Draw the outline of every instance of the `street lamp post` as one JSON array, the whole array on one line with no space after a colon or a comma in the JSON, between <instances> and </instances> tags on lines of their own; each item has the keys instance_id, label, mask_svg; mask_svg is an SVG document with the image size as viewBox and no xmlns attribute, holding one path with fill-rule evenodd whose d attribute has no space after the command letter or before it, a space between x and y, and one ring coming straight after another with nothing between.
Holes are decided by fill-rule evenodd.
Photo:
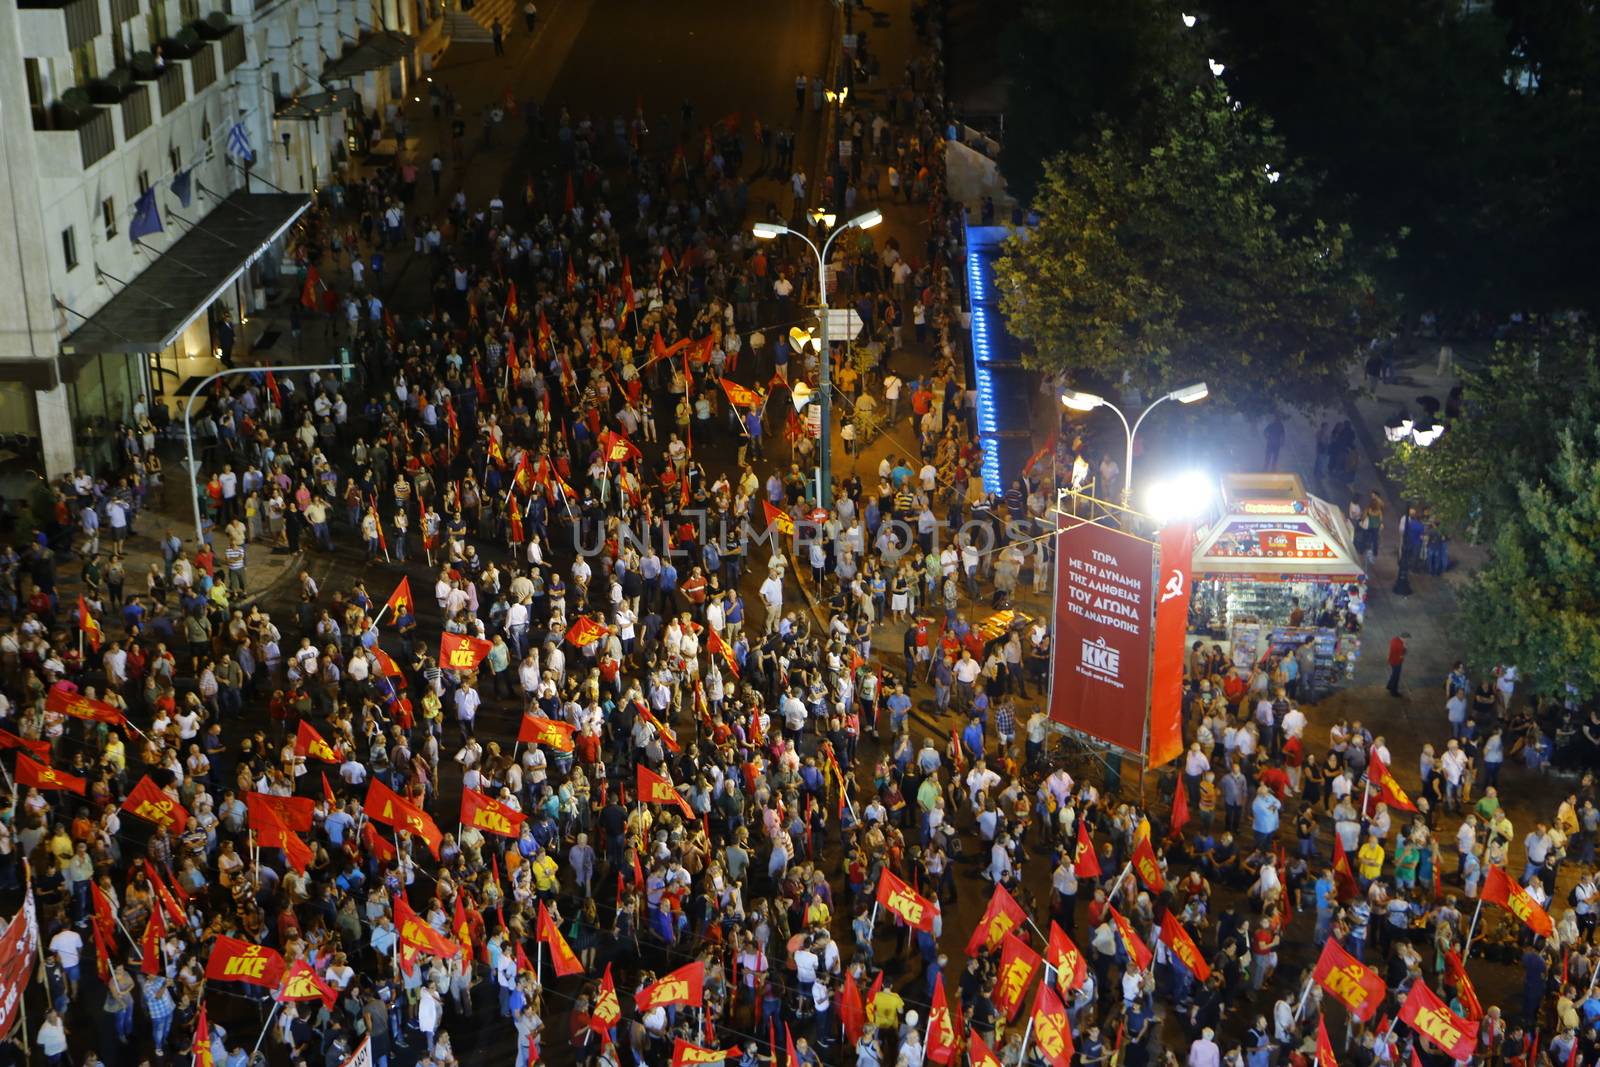
<instances>
[{"instance_id":1,"label":"street lamp post","mask_svg":"<svg viewBox=\"0 0 1600 1067\"><path fill-rule=\"evenodd\" d=\"M814 254L818 268L821 363L818 396L821 428L819 446L818 489L817 499L819 507L832 508L829 493L831 485L831 350L829 345L826 258L833 241L844 232L854 229L870 229L883 221L881 210L873 209L849 220L829 235L820 250L814 242L803 233L779 224L760 222L753 224L752 235L759 239L771 239L784 235L791 235L803 241Z\"/></svg>"},{"instance_id":2,"label":"street lamp post","mask_svg":"<svg viewBox=\"0 0 1600 1067\"><path fill-rule=\"evenodd\" d=\"M200 505L200 486L194 452L191 421L194 402L214 380L229 376L269 372L291 372L321 370L342 370L346 366L340 362L330 364L296 365L277 367L257 367L224 369L202 380L186 400L184 415L184 426L187 457L187 472L191 481L191 492L197 545L206 542Z\"/></svg>"},{"instance_id":3,"label":"street lamp post","mask_svg":"<svg viewBox=\"0 0 1600 1067\"><path fill-rule=\"evenodd\" d=\"M1185 404L1195 403L1208 397L1208 388L1204 381L1174 390L1159 397L1144 410L1131 425L1122 411L1100 395L1069 389L1060 396L1063 406L1076 411L1087 412L1103 406L1116 414L1124 427L1126 439L1126 451L1121 500L1123 507L1130 507L1135 437L1145 418L1162 402L1172 400Z\"/></svg>"}]
</instances>

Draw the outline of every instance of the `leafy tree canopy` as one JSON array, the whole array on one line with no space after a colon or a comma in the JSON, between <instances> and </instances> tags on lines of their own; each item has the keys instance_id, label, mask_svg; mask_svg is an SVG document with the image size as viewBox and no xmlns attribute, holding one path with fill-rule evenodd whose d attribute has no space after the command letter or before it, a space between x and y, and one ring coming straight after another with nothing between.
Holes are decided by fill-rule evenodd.
<instances>
[{"instance_id":1,"label":"leafy tree canopy","mask_svg":"<svg viewBox=\"0 0 1600 1067\"><path fill-rule=\"evenodd\" d=\"M1008 327L1031 348L1026 358L1037 368L1154 390L1201 378L1211 384L1213 400L1249 412L1325 401L1330 390L1348 388L1346 373L1357 344L1373 330L1372 284L1347 226L1326 223L1308 213L1316 180L1298 173L1269 122L1229 98L1220 83L1214 82L1164 93L1165 127L1149 144L1138 131L1103 130L1085 152L1065 154L1047 165L1035 204L1041 222L1010 237L996 266Z\"/></svg>"}]
</instances>

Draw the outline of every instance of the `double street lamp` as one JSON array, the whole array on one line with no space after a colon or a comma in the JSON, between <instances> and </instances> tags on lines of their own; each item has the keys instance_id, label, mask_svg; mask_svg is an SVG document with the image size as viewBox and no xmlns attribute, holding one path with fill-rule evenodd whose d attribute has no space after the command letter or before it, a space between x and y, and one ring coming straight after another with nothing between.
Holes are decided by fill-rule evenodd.
<instances>
[{"instance_id":1,"label":"double street lamp","mask_svg":"<svg viewBox=\"0 0 1600 1067\"><path fill-rule=\"evenodd\" d=\"M1143 421L1157 406L1166 401L1176 401L1186 405L1201 401L1208 396L1208 388L1204 381L1179 388L1159 397L1147 407L1130 426L1127 418L1119 408L1098 394L1069 389L1062 393L1060 399L1063 406L1074 411L1087 412L1104 407L1116 414L1124 427L1126 440L1126 451L1121 499L1122 506L1130 506L1135 437Z\"/></svg>"},{"instance_id":2,"label":"double street lamp","mask_svg":"<svg viewBox=\"0 0 1600 1067\"><path fill-rule=\"evenodd\" d=\"M829 345L826 259L833 241L844 232L855 229L869 229L884 221L881 211L873 209L849 220L830 234L820 248L805 234L780 224L757 222L752 227L752 235L759 239L772 239L786 235L797 237L808 246L816 258L818 270L821 366L817 399L820 415L819 459L817 497L818 505L825 508L831 507L830 489L831 485L831 351ZM820 218L826 224L831 224L831 215Z\"/></svg>"}]
</instances>

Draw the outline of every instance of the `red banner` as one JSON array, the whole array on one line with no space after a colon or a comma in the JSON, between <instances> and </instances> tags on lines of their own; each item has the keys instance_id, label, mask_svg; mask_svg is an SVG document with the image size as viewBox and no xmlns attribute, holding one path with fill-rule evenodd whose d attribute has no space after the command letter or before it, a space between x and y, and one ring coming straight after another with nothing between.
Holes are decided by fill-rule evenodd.
<instances>
[{"instance_id":1,"label":"red banner","mask_svg":"<svg viewBox=\"0 0 1600 1067\"><path fill-rule=\"evenodd\" d=\"M930 1005L925 1053L926 1059L934 1063L948 1064L958 1052L960 1023L953 1015L947 1002L943 978L941 973L936 979L935 991Z\"/></svg>"},{"instance_id":2,"label":"red banner","mask_svg":"<svg viewBox=\"0 0 1600 1067\"><path fill-rule=\"evenodd\" d=\"M1408 995L1400 1010L1398 1018L1444 1053L1454 1059L1463 1062L1472 1057L1477 1045L1479 1024L1460 1018L1419 979L1412 984Z\"/></svg>"},{"instance_id":3,"label":"red banner","mask_svg":"<svg viewBox=\"0 0 1600 1067\"><path fill-rule=\"evenodd\" d=\"M283 984L274 997L279 1002L320 1000L331 1010L338 1000L338 991L326 984L304 960L297 960L286 973Z\"/></svg>"},{"instance_id":4,"label":"red banner","mask_svg":"<svg viewBox=\"0 0 1600 1067\"><path fill-rule=\"evenodd\" d=\"M1478 1021L1482 1019L1484 1012L1473 983L1465 968L1464 963L1458 953L1452 948L1445 952L1445 966L1447 978L1456 986L1457 994L1466 1017L1471 1021Z\"/></svg>"},{"instance_id":5,"label":"red banner","mask_svg":"<svg viewBox=\"0 0 1600 1067\"><path fill-rule=\"evenodd\" d=\"M1417 808L1395 779L1392 773L1382 759L1374 752L1369 758L1367 773L1368 779L1373 788L1368 798L1369 816L1375 808L1375 802L1380 801L1390 808L1411 812L1418 812Z\"/></svg>"},{"instance_id":6,"label":"red banner","mask_svg":"<svg viewBox=\"0 0 1600 1067\"><path fill-rule=\"evenodd\" d=\"M308 757L327 763L343 763L342 753L329 744L315 728L306 720L302 719L298 722L295 745L295 754L300 757Z\"/></svg>"},{"instance_id":7,"label":"red banner","mask_svg":"<svg viewBox=\"0 0 1600 1067\"><path fill-rule=\"evenodd\" d=\"M126 721L125 716L113 706L102 701L91 699L74 692L70 692L58 685L50 690L46 698L46 711L88 720L105 722L114 725L120 725Z\"/></svg>"},{"instance_id":8,"label":"red banner","mask_svg":"<svg viewBox=\"0 0 1600 1067\"><path fill-rule=\"evenodd\" d=\"M1183 752L1183 679L1191 586L1191 566L1194 547L1194 529L1190 523L1175 523L1162 528L1160 535L1160 578L1156 592L1155 630L1150 703L1149 743L1149 768L1161 767Z\"/></svg>"},{"instance_id":9,"label":"red banner","mask_svg":"<svg viewBox=\"0 0 1600 1067\"><path fill-rule=\"evenodd\" d=\"M1148 820L1141 820L1135 835L1135 844L1132 854L1133 870L1142 884L1155 895L1165 891L1165 880L1162 868L1153 848Z\"/></svg>"},{"instance_id":10,"label":"red banner","mask_svg":"<svg viewBox=\"0 0 1600 1067\"><path fill-rule=\"evenodd\" d=\"M582 972L584 968L578 957L555 925L546 908L545 903L541 900L538 907L536 926L536 939L545 944L550 950L555 971L558 977L570 976Z\"/></svg>"},{"instance_id":11,"label":"red banner","mask_svg":"<svg viewBox=\"0 0 1600 1067\"><path fill-rule=\"evenodd\" d=\"M604 1031L615 1025L620 1019L620 1004L615 990L611 964L608 963L602 978L600 990L591 1013L591 1028Z\"/></svg>"},{"instance_id":12,"label":"red banner","mask_svg":"<svg viewBox=\"0 0 1600 1067\"><path fill-rule=\"evenodd\" d=\"M933 902L917 893L911 886L885 868L881 871L876 893L876 901L910 926L926 932L932 932L936 910Z\"/></svg>"},{"instance_id":13,"label":"red banner","mask_svg":"<svg viewBox=\"0 0 1600 1067\"><path fill-rule=\"evenodd\" d=\"M1213 972L1188 932L1178 920L1175 914L1169 909L1163 915L1159 930L1160 939L1199 983L1205 983Z\"/></svg>"},{"instance_id":14,"label":"red banner","mask_svg":"<svg viewBox=\"0 0 1600 1067\"><path fill-rule=\"evenodd\" d=\"M1075 1048L1068 1015L1060 999L1047 984L1040 984L1032 1014L1033 1034L1035 1048L1049 1067L1069 1067L1075 1055Z\"/></svg>"},{"instance_id":15,"label":"red banner","mask_svg":"<svg viewBox=\"0 0 1600 1067\"><path fill-rule=\"evenodd\" d=\"M1009 932L1004 938L1000 963L996 975L992 1000L1002 1019L1010 1021L1024 1002L1026 991L1042 962L1040 956Z\"/></svg>"},{"instance_id":16,"label":"red banner","mask_svg":"<svg viewBox=\"0 0 1600 1067\"><path fill-rule=\"evenodd\" d=\"M672 1067L691 1067L695 1065L721 1064L730 1059L737 1060L741 1054L741 1050L737 1047L725 1050L703 1048L677 1037L674 1042L674 1050L672 1060Z\"/></svg>"},{"instance_id":17,"label":"red banner","mask_svg":"<svg viewBox=\"0 0 1600 1067\"><path fill-rule=\"evenodd\" d=\"M1085 820L1080 817L1078 821L1077 840L1074 857L1074 868L1079 879L1093 879L1101 877L1102 869Z\"/></svg>"},{"instance_id":18,"label":"red banner","mask_svg":"<svg viewBox=\"0 0 1600 1067\"><path fill-rule=\"evenodd\" d=\"M1319 1014L1315 1047L1315 1067L1338 1067L1338 1061L1328 1035L1323 1017Z\"/></svg>"},{"instance_id":19,"label":"red banner","mask_svg":"<svg viewBox=\"0 0 1600 1067\"><path fill-rule=\"evenodd\" d=\"M698 961L670 973L634 995L637 1009L641 1014L656 1007L663 1007L676 1004L689 1005L699 1005L704 993L705 964Z\"/></svg>"},{"instance_id":20,"label":"red banner","mask_svg":"<svg viewBox=\"0 0 1600 1067\"><path fill-rule=\"evenodd\" d=\"M1058 519L1064 530L1058 538L1055 619L1055 658L1050 693L1050 719L1090 735L1129 752L1143 753L1149 677L1152 610L1150 592L1155 546L1136 537L1067 516Z\"/></svg>"},{"instance_id":21,"label":"red banner","mask_svg":"<svg viewBox=\"0 0 1600 1067\"><path fill-rule=\"evenodd\" d=\"M296 833L309 833L313 826L315 803L311 797L281 796L253 791L245 795L250 826L255 829L261 830L264 826L262 811L269 810L275 814L284 827Z\"/></svg>"},{"instance_id":22,"label":"red banner","mask_svg":"<svg viewBox=\"0 0 1600 1067\"><path fill-rule=\"evenodd\" d=\"M34 898L31 889L26 893L23 906L0 933L0 1034L9 1034L17 1018L23 995L33 975L38 948L37 923Z\"/></svg>"},{"instance_id":23,"label":"red banner","mask_svg":"<svg viewBox=\"0 0 1600 1067\"><path fill-rule=\"evenodd\" d=\"M524 715L521 721L517 741L521 743L534 743L546 745L559 752L572 752L575 746L573 737L576 727L572 724L536 715Z\"/></svg>"},{"instance_id":24,"label":"red banner","mask_svg":"<svg viewBox=\"0 0 1600 1067\"><path fill-rule=\"evenodd\" d=\"M1482 901L1500 905L1515 916L1537 934L1548 939L1553 933L1553 924L1547 912L1530 894L1507 875L1503 869L1491 863L1486 874L1481 891Z\"/></svg>"},{"instance_id":25,"label":"red banner","mask_svg":"<svg viewBox=\"0 0 1600 1067\"><path fill-rule=\"evenodd\" d=\"M1134 966L1140 970L1148 970L1153 962L1153 954L1128 919L1114 908L1109 908L1110 914L1114 925Z\"/></svg>"},{"instance_id":26,"label":"red banner","mask_svg":"<svg viewBox=\"0 0 1600 1067\"><path fill-rule=\"evenodd\" d=\"M268 988L276 988L284 974L286 967L283 957L271 948L224 935L219 935L209 953L205 975L207 979L222 981L236 981Z\"/></svg>"},{"instance_id":27,"label":"red banner","mask_svg":"<svg viewBox=\"0 0 1600 1067\"><path fill-rule=\"evenodd\" d=\"M82 796L86 791L86 779L64 773L19 752L16 763L16 780L19 785L31 786L42 791L70 791Z\"/></svg>"},{"instance_id":28,"label":"red banner","mask_svg":"<svg viewBox=\"0 0 1600 1067\"><path fill-rule=\"evenodd\" d=\"M1087 972L1086 961L1081 952L1059 926L1052 920L1047 943L1045 956L1047 963L1057 971L1056 984L1064 990L1076 989L1082 984Z\"/></svg>"},{"instance_id":29,"label":"red banner","mask_svg":"<svg viewBox=\"0 0 1600 1067\"><path fill-rule=\"evenodd\" d=\"M166 794L146 775L132 789L123 805L122 810L153 823L177 835L181 835L190 815L181 805Z\"/></svg>"},{"instance_id":30,"label":"red banner","mask_svg":"<svg viewBox=\"0 0 1600 1067\"><path fill-rule=\"evenodd\" d=\"M505 837L517 837L527 816L499 801L469 787L463 787L460 822L466 825L472 825L486 832Z\"/></svg>"},{"instance_id":31,"label":"red banner","mask_svg":"<svg viewBox=\"0 0 1600 1067\"><path fill-rule=\"evenodd\" d=\"M438 856L442 833L429 815L377 779L373 778L363 807L369 819L389 825L397 830L404 830L423 839L434 856Z\"/></svg>"},{"instance_id":32,"label":"red banner","mask_svg":"<svg viewBox=\"0 0 1600 1067\"><path fill-rule=\"evenodd\" d=\"M1027 921L1025 912L1003 885L997 884L983 916L973 931L966 946L967 956L973 956L1000 943L1007 934Z\"/></svg>"},{"instance_id":33,"label":"red banner","mask_svg":"<svg viewBox=\"0 0 1600 1067\"><path fill-rule=\"evenodd\" d=\"M640 763L636 769L636 793L638 800L646 803L671 804L679 808L686 818L694 818L693 810L669 779L652 771Z\"/></svg>"},{"instance_id":34,"label":"red banner","mask_svg":"<svg viewBox=\"0 0 1600 1067\"><path fill-rule=\"evenodd\" d=\"M441 635L439 658L440 667L447 670L473 672L492 648L492 642L458 634L446 633Z\"/></svg>"},{"instance_id":35,"label":"red banner","mask_svg":"<svg viewBox=\"0 0 1600 1067\"><path fill-rule=\"evenodd\" d=\"M1341 947L1336 940L1330 938L1325 944L1312 976L1319 985L1341 1003L1358 1020L1364 1023L1370 1021L1387 994L1387 986L1376 972L1367 967Z\"/></svg>"}]
</instances>

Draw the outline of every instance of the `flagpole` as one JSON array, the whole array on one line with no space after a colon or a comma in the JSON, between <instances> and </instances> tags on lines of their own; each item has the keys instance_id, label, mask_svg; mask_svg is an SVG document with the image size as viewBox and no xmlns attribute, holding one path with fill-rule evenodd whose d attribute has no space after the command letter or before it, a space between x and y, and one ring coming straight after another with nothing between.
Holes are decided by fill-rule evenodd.
<instances>
[{"instance_id":1,"label":"flagpole","mask_svg":"<svg viewBox=\"0 0 1600 1067\"><path fill-rule=\"evenodd\" d=\"M34 943L37 966L36 974L44 988L48 1002L50 995L48 980L45 972L44 955L44 948L41 944L37 922L36 908L30 918L30 935ZM25 1055L31 1057L31 1049L26 1006L26 982L18 995L19 1021L22 1033L22 1043ZM25 911L33 900L31 882L31 866L25 857L23 861L26 888L24 903Z\"/></svg>"},{"instance_id":2,"label":"flagpole","mask_svg":"<svg viewBox=\"0 0 1600 1067\"><path fill-rule=\"evenodd\" d=\"M1019 1067L1026 1062L1027 1052L1030 1041L1034 1022L1033 1013L1030 1013L1029 1019L1026 1027L1023 1041L1017 1063Z\"/></svg>"},{"instance_id":3,"label":"flagpole","mask_svg":"<svg viewBox=\"0 0 1600 1067\"><path fill-rule=\"evenodd\" d=\"M250 1059L253 1060L258 1052L269 1030L273 1020L280 1006L280 1002L275 1001L267 1017L266 1022L261 1031L251 1053Z\"/></svg>"},{"instance_id":4,"label":"flagpole","mask_svg":"<svg viewBox=\"0 0 1600 1067\"><path fill-rule=\"evenodd\" d=\"M1295 1017L1296 1022L1298 1022L1303 1012L1315 981L1314 970L1313 974L1308 977L1296 1008Z\"/></svg>"},{"instance_id":5,"label":"flagpole","mask_svg":"<svg viewBox=\"0 0 1600 1067\"><path fill-rule=\"evenodd\" d=\"M1463 966L1470 955L1471 949L1483 904L1483 896L1481 887L1472 919L1469 925L1469 931L1464 946L1461 958Z\"/></svg>"},{"instance_id":6,"label":"flagpole","mask_svg":"<svg viewBox=\"0 0 1600 1067\"><path fill-rule=\"evenodd\" d=\"M1114 905L1116 894L1122 883L1132 869L1133 865L1131 859L1119 874L1108 893L1107 898L1108 903Z\"/></svg>"}]
</instances>

